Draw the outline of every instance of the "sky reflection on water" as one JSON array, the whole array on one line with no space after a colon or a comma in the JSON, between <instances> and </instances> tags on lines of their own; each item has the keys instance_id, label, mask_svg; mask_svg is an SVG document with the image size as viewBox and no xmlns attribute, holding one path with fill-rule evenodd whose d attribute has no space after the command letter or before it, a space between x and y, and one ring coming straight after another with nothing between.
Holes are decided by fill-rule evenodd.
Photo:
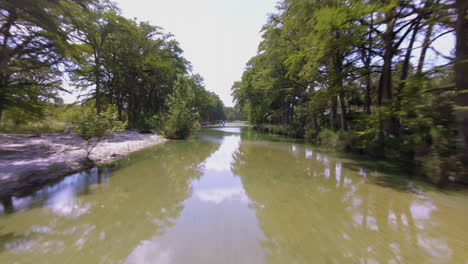
<instances>
[{"instance_id":1,"label":"sky reflection on water","mask_svg":"<svg viewBox=\"0 0 468 264\"><path fill-rule=\"evenodd\" d=\"M466 193L439 192L415 182L366 167L360 161L335 157L332 153L325 154L305 144L281 140L243 128L215 128L203 131L197 138L173 143L143 155L115 170L96 169L71 176L57 183L44 188L27 197L12 197L9 207L14 212L6 213L3 205L0 209L0 252L0 263L145 263L167 264L178 263L464 263L468 261L466 220L468 213Z\"/></svg>"}]
</instances>

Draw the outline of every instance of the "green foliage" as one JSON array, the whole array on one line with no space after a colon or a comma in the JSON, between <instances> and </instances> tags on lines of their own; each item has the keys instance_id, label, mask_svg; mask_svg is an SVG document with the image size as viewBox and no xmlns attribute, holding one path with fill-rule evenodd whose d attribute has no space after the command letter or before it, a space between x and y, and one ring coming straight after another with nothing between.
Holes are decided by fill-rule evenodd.
<instances>
[{"instance_id":1,"label":"green foliage","mask_svg":"<svg viewBox=\"0 0 468 264\"><path fill-rule=\"evenodd\" d=\"M76 41L81 44L75 48L77 55L71 68L71 79L77 88L84 91L86 100L91 99L95 101L97 110L109 103L117 106L120 117L128 119L129 127L144 129L147 125L145 119L155 115L160 115L168 109L168 98L173 92L174 83L178 76L186 73L189 68L189 64L182 56L182 51L170 33L163 33L161 28L142 22L127 19L118 14L118 10L113 5L100 3L93 6L84 13L74 9L75 17L70 23L72 27ZM88 88L94 86L93 91Z\"/></svg>"},{"instance_id":2,"label":"green foliage","mask_svg":"<svg viewBox=\"0 0 468 264\"><path fill-rule=\"evenodd\" d=\"M79 137L86 141L86 150L87 154L86 157L88 158L91 152L103 137L109 133L126 129L127 124L123 122L118 119L118 114L115 106L109 106L107 110L97 115L94 111L90 110L83 112L81 118L78 120L76 129Z\"/></svg>"},{"instance_id":3,"label":"green foliage","mask_svg":"<svg viewBox=\"0 0 468 264\"><path fill-rule=\"evenodd\" d=\"M29 112L19 108L10 108L9 110L5 110L2 120L0 122L0 132L5 133L61 133L68 128L76 126L76 122L81 116L83 111L91 110L93 106L85 105L63 105L45 104L42 107L42 115L38 117L30 114Z\"/></svg>"},{"instance_id":4,"label":"green foliage","mask_svg":"<svg viewBox=\"0 0 468 264\"><path fill-rule=\"evenodd\" d=\"M238 106L234 106L236 107L224 107L224 111L226 116L226 120L231 122L234 121L244 121L245 119L246 118L242 115L241 111Z\"/></svg>"},{"instance_id":5,"label":"green foliage","mask_svg":"<svg viewBox=\"0 0 468 264\"><path fill-rule=\"evenodd\" d=\"M85 129L94 125L101 128L108 112L104 112L99 118L92 118L92 110L99 114L105 109L113 109L113 118L127 122L129 127L138 128L142 131L163 130L163 123L167 121L167 126L185 138L185 129L176 127L190 126L183 121L195 119L186 115L177 100L176 82L179 76L184 76L190 84L193 94L189 100L191 105L200 115L200 120L210 122L225 119L224 105L217 95L205 89L201 75L188 76L192 66L182 55L183 51L171 33L165 33L162 28L147 23L123 17L115 4L107 0L26 0L10 1L0 0L0 21L2 45L0 51L0 130L11 132L29 131L62 132L65 128L76 125L78 118L82 134L85 138L99 136L99 129ZM69 73L69 78L76 89L80 92L79 105L73 106L61 106L59 92L63 91L62 81L64 72ZM83 120L76 109L84 110L88 116ZM53 110L53 104L64 113Z\"/></svg>"},{"instance_id":6,"label":"green foliage","mask_svg":"<svg viewBox=\"0 0 468 264\"><path fill-rule=\"evenodd\" d=\"M233 83L232 92L238 108L254 127L271 132L302 137L309 141L340 150L353 151L400 162L416 167L429 174L425 168L431 159L442 168L451 168L456 151L455 140L457 132L453 105L454 89L450 83L453 78L453 67L425 65L425 52L432 47L433 40L451 31L446 19L453 10L448 5L435 1L424 1L416 3L404 1L377 2L356 0L348 1L282 0L278 6L278 12L270 16L262 31L263 40L259 46L257 55L250 59L240 81ZM412 65L415 47L422 41L421 52L417 67ZM445 179L448 173L441 173L438 178Z\"/></svg>"},{"instance_id":7,"label":"green foliage","mask_svg":"<svg viewBox=\"0 0 468 264\"><path fill-rule=\"evenodd\" d=\"M199 118L199 114L195 106L195 97L193 84L186 76L180 76L178 80L176 81L174 94L170 97L169 101L170 107L165 121L164 122L164 131L163 129L164 136L170 139L182 139L187 138L197 125Z\"/></svg>"},{"instance_id":8,"label":"green foliage","mask_svg":"<svg viewBox=\"0 0 468 264\"><path fill-rule=\"evenodd\" d=\"M164 116L161 114L153 114L155 115L147 116L142 116L140 120L141 120L137 125L141 132L148 132L152 130L159 132L162 130L164 122Z\"/></svg>"},{"instance_id":9,"label":"green foliage","mask_svg":"<svg viewBox=\"0 0 468 264\"><path fill-rule=\"evenodd\" d=\"M0 37L1 41L0 50L0 118L1 120L3 111L8 110L15 112L23 112L34 118L41 118L44 114L44 106L49 102L59 102L58 92L62 90L61 85L61 79L62 73L58 67L65 61L66 35L60 23L64 13L61 4L67 1L29 0L8 1L0 0Z\"/></svg>"},{"instance_id":10,"label":"green foliage","mask_svg":"<svg viewBox=\"0 0 468 264\"><path fill-rule=\"evenodd\" d=\"M200 122L210 122L221 121L226 119L226 113L225 115L224 105L219 96L212 92L206 90L203 85L203 79L200 75L196 74L190 77L190 81L193 88L194 94L194 102L195 106L198 110L200 117Z\"/></svg>"},{"instance_id":11,"label":"green foliage","mask_svg":"<svg viewBox=\"0 0 468 264\"><path fill-rule=\"evenodd\" d=\"M340 130L341 131L336 132L332 130L328 129L323 129L325 130L320 131L316 137L314 141L316 143L322 145L341 151L347 151L352 150L355 146L356 139L356 135L352 132L348 132Z\"/></svg>"}]
</instances>

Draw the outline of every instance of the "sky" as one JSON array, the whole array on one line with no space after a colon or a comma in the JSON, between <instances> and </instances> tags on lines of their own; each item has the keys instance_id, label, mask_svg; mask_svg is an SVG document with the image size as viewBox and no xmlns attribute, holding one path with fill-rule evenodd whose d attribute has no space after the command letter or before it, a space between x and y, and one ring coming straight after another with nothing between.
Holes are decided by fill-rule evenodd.
<instances>
[{"instance_id":1,"label":"sky","mask_svg":"<svg viewBox=\"0 0 468 264\"><path fill-rule=\"evenodd\" d=\"M163 27L165 31L174 34L184 52L184 57L190 61L193 67L193 73L199 73L204 79L207 90L212 91L219 95L226 106L233 106L230 88L234 82L240 80L247 61L256 54L257 48L261 40L260 30L267 20L267 14L275 12L276 0L150 0L115 0L125 17L130 18L136 18L141 21L148 21L152 24Z\"/></svg>"},{"instance_id":2,"label":"sky","mask_svg":"<svg viewBox=\"0 0 468 264\"><path fill-rule=\"evenodd\" d=\"M277 12L275 8L277 0L113 0L121 10L123 16L130 18L136 18L140 21L147 21L154 25L162 27L165 31L173 34L184 51L183 56L191 62L193 69L193 73L199 73L204 79L207 90L212 91L219 95L226 106L233 106L231 91L231 87L234 82L240 80L247 61L257 53L257 47L261 40L261 28L266 22L269 13ZM438 40L434 44L435 48L448 56L454 45L453 37L448 36ZM441 63L440 57L430 50L427 57L427 66ZM64 94L65 103L75 102L77 93ZM419 53L415 56L413 60L419 59Z\"/></svg>"}]
</instances>

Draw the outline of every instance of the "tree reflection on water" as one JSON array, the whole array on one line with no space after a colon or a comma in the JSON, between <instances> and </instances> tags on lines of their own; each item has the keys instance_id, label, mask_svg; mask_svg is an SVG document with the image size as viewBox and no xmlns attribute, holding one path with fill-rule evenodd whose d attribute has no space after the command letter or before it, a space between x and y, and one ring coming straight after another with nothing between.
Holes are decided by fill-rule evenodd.
<instances>
[{"instance_id":1,"label":"tree reflection on water","mask_svg":"<svg viewBox=\"0 0 468 264\"><path fill-rule=\"evenodd\" d=\"M335 158L329 155L319 153L303 144L286 144L267 141L248 133L243 139L234 159L233 171L240 176L247 195L253 203L257 218L266 237L262 244L267 253L268 263L315 263L426 263L430 262L445 263L449 262L460 263L466 260L464 238L467 234L463 228L463 215L430 196L396 189L384 186L384 175L346 166L350 161ZM379 178L380 184L374 184L374 178ZM436 194L440 199L444 194Z\"/></svg>"}]
</instances>

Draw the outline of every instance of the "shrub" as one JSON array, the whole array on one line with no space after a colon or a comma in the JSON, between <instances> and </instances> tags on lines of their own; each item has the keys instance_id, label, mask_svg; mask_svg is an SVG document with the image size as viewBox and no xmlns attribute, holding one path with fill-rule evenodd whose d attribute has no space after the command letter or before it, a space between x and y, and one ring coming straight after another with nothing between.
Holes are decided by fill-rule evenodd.
<instances>
[{"instance_id":1,"label":"shrub","mask_svg":"<svg viewBox=\"0 0 468 264\"><path fill-rule=\"evenodd\" d=\"M314 137L312 139L314 143L318 144L335 149L340 151L349 150L355 150L356 136L353 132L345 131L341 130L337 132L329 129L323 129ZM310 134L309 137L313 137ZM310 133L312 132L307 132Z\"/></svg>"},{"instance_id":2,"label":"shrub","mask_svg":"<svg viewBox=\"0 0 468 264\"><path fill-rule=\"evenodd\" d=\"M107 110L99 115L96 115L94 111L90 110L84 112L82 116L77 123L77 133L79 137L86 141L86 158L89 159L89 155L102 138L109 133L126 129L126 122L123 122L118 119L118 114L115 106L109 106Z\"/></svg>"},{"instance_id":3,"label":"shrub","mask_svg":"<svg viewBox=\"0 0 468 264\"><path fill-rule=\"evenodd\" d=\"M187 138L194 129L199 119L199 114L194 105L194 91L187 77L182 76L175 82L175 90L169 101L170 108L164 122L163 134L166 138L173 139L182 139Z\"/></svg>"},{"instance_id":4,"label":"shrub","mask_svg":"<svg viewBox=\"0 0 468 264\"><path fill-rule=\"evenodd\" d=\"M156 131L157 132L162 132L164 124L164 116L159 114L155 114L153 115L144 115L140 118L136 127L138 128L140 132L148 133Z\"/></svg>"},{"instance_id":5,"label":"shrub","mask_svg":"<svg viewBox=\"0 0 468 264\"><path fill-rule=\"evenodd\" d=\"M328 129L324 129L320 131L317 136L316 143L332 148L336 148L336 147L338 144L338 134L332 130Z\"/></svg>"}]
</instances>

